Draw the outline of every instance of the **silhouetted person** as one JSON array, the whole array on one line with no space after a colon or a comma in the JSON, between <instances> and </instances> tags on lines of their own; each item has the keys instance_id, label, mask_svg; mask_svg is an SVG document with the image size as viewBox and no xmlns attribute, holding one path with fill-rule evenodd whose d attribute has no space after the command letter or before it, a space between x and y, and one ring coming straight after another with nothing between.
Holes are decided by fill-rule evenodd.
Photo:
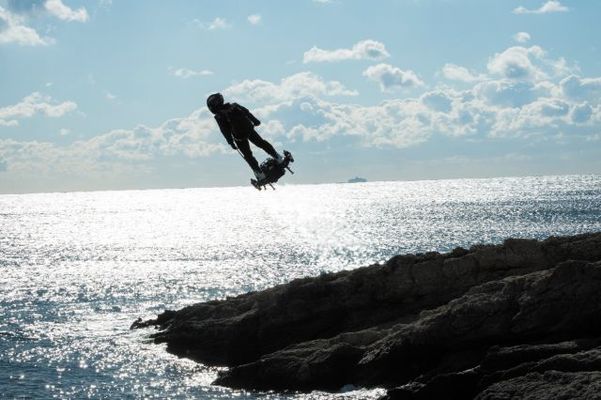
<instances>
[{"instance_id":1,"label":"silhouetted person","mask_svg":"<svg viewBox=\"0 0 601 400\"><path fill-rule=\"evenodd\" d=\"M219 92L211 95L207 98L207 105L209 109L214 115L221 132L228 143L233 149L239 149L244 158L253 171L257 180L261 181L265 179L265 175L262 171L250 148L249 141L266 152L279 163L283 163L284 159L274 148L270 143L265 140L255 131L255 127L260 125L260 121L246 108L236 103L224 103L224 98Z\"/></svg>"}]
</instances>

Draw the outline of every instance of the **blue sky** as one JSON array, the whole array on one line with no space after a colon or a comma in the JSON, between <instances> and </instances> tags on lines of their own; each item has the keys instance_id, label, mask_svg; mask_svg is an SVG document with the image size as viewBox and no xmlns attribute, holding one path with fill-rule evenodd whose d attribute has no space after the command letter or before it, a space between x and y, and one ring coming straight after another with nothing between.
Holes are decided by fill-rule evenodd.
<instances>
[{"instance_id":1,"label":"blue sky","mask_svg":"<svg viewBox=\"0 0 601 400\"><path fill-rule=\"evenodd\" d=\"M297 174L284 179L290 183L341 182L358 175L373 180L390 180L584 173L601 173L601 3L596 1L499 0L251 1L0 0L0 193L83 190L246 185L251 172L244 162L226 145L205 105L206 95L218 91L249 108L264 122L257 131L280 149L287 148L295 154ZM259 161L266 156L258 148L255 153Z\"/></svg>"}]
</instances>

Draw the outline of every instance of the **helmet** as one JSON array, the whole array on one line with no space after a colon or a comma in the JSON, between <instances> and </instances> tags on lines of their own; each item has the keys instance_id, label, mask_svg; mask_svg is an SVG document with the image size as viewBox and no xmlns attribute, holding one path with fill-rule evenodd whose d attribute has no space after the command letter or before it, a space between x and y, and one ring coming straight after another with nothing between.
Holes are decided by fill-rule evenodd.
<instances>
[{"instance_id":1,"label":"helmet","mask_svg":"<svg viewBox=\"0 0 601 400\"><path fill-rule=\"evenodd\" d=\"M207 99L207 105L209 109L212 113L216 113L221 107L224 103L224 99L223 96L219 93L215 93L210 95Z\"/></svg>"}]
</instances>

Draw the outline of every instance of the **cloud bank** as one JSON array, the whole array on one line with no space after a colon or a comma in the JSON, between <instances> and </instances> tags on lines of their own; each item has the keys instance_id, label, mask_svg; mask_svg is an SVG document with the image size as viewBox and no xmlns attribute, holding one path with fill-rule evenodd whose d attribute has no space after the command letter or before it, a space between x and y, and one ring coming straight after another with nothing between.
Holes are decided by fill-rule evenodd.
<instances>
[{"instance_id":1,"label":"cloud bank","mask_svg":"<svg viewBox=\"0 0 601 400\"><path fill-rule=\"evenodd\" d=\"M418 145L437 135L493 140L502 137L529 140L550 140L554 137L567 135L584 139L597 135L601 122L601 78L582 78L577 68L571 66L562 58L553 58L540 46L512 46L491 56L483 72L473 71L455 64L444 64L441 75L449 82L425 90L417 97L393 99L371 106L342 103L326 98L334 92L340 93L349 91L342 83L330 84L330 88L312 74L308 73L283 79L279 84L265 81L246 81L226 89L226 94L239 97L257 107L262 117L274 124L269 134L276 136L280 135L290 140L325 141L337 136L355 137L363 146L403 148ZM427 84L412 71L405 71L388 64L376 64L363 71L364 76L378 83L382 91L406 88L428 88ZM461 87L452 87L453 82L458 82Z\"/></svg>"},{"instance_id":2,"label":"cloud bank","mask_svg":"<svg viewBox=\"0 0 601 400\"><path fill-rule=\"evenodd\" d=\"M0 158L5 166L5 172L26 175L51 175L60 174L67 177L84 176L100 176L130 169L135 166L134 170L143 169L147 162L163 157L183 156L189 158L205 157L225 150L216 134L211 115L205 108L192 113L186 117L169 120L154 128L141 125L129 130L121 129L113 130L86 140L77 140L68 145L60 145L48 142L32 141L19 141L12 139L0 139Z\"/></svg>"},{"instance_id":3,"label":"cloud bank","mask_svg":"<svg viewBox=\"0 0 601 400\"><path fill-rule=\"evenodd\" d=\"M327 79L308 71L293 74L276 81L249 79L234 83L223 91L227 101L238 101L251 109L263 122L260 128L261 134L275 141L325 142L337 138L348 138L353 145L369 147L402 149L420 145L439 136L474 141L493 141L503 137L529 142L562 140L597 141L601 134L601 77L585 77L563 59L551 57L541 46L512 46L491 55L484 71L476 71L454 64L443 64L440 84L428 83L413 72L382 63L368 67L363 72L364 76L380 85L381 90L391 93L393 89L413 88L410 97L391 98L378 104L354 104L359 93L341 82ZM132 129L112 130L86 140L76 140L65 146L48 142L0 139L0 163L4 173L38 175L51 174L82 175L114 173L125 170L140 171L158 164L155 161L170 157L195 159L228 152L211 114L204 106L185 117L172 119L154 127L140 125ZM16 104L0 108L0 126L18 125L19 120L36 116L59 117L76 109L77 105L71 102L59 102L39 93L33 93ZM66 138L77 138L75 131Z\"/></svg>"}]
</instances>

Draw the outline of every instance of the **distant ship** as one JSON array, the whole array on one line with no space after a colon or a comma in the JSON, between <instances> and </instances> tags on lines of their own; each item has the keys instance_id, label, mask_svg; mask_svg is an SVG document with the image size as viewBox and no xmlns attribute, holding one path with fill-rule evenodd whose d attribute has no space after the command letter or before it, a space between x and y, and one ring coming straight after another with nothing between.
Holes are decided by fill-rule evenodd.
<instances>
[{"instance_id":1,"label":"distant ship","mask_svg":"<svg viewBox=\"0 0 601 400\"><path fill-rule=\"evenodd\" d=\"M355 178L350 179L346 182L351 183L360 183L367 182L367 179L359 177L355 177Z\"/></svg>"}]
</instances>

